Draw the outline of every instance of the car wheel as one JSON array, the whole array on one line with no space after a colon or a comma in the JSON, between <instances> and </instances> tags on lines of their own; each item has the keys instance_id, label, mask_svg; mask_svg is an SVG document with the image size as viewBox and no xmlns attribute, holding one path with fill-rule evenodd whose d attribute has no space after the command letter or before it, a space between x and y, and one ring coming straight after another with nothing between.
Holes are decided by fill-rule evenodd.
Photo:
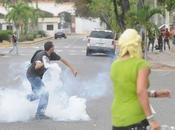
<instances>
[{"instance_id":1,"label":"car wheel","mask_svg":"<svg viewBox=\"0 0 175 130\"><path fill-rule=\"evenodd\" d=\"M112 53L112 55L115 55L115 50L113 50Z\"/></svg>"},{"instance_id":2,"label":"car wheel","mask_svg":"<svg viewBox=\"0 0 175 130\"><path fill-rule=\"evenodd\" d=\"M111 57L114 57L115 55L115 50L113 50L109 53L107 54Z\"/></svg>"},{"instance_id":3,"label":"car wheel","mask_svg":"<svg viewBox=\"0 0 175 130\"><path fill-rule=\"evenodd\" d=\"M86 52L86 56L90 56L90 51L87 47Z\"/></svg>"}]
</instances>

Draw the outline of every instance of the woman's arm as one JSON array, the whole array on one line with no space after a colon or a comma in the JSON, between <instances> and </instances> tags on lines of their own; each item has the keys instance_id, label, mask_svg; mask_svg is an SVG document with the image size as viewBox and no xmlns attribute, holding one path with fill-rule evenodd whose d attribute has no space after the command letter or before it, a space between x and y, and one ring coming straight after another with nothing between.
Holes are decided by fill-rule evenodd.
<instances>
[{"instance_id":1,"label":"woman's arm","mask_svg":"<svg viewBox=\"0 0 175 130\"><path fill-rule=\"evenodd\" d=\"M142 107L148 121L149 121L149 125L150 124L152 129L155 130L160 130L160 126L159 124L154 118L153 114L152 114L150 105L149 101L149 97L147 89L148 87L148 80L149 80L148 78L150 73L150 69L149 68L145 68L140 70L139 69L137 80L137 93L139 101Z\"/></svg>"},{"instance_id":2,"label":"woman's arm","mask_svg":"<svg viewBox=\"0 0 175 130\"><path fill-rule=\"evenodd\" d=\"M74 76L76 76L78 72L77 71L73 66L68 63L65 59L61 58L60 61L70 68L70 69L72 72Z\"/></svg>"},{"instance_id":3,"label":"woman's arm","mask_svg":"<svg viewBox=\"0 0 175 130\"><path fill-rule=\"evenodd\" d=\"M141 104L141 106L142 106L146 116L150 116L152 114L151 109L149 103L149 99L147 90L148 86L148 79L150 71L148 68L147 68L140 70L138 74L137 83L137 93L139 100Z\"/></svg>"}]
</instances>

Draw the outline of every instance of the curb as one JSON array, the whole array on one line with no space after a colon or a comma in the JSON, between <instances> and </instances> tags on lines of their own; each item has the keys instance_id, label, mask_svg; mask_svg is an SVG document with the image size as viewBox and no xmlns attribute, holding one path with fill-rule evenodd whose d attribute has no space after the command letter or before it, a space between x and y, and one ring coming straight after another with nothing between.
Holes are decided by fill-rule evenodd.
<instances>
[{"instance_id":1,"label":"curb","mask_svg":"<svg viewBox=\"0 0 175 130\"><path fill-rule=\"evenodd\" d=\"M34 40L36 41L31 41L19 42L18 45L21 46L25 46L37 44L39 42L45 41L48 40L53 39L53 37L45 37L45 38ZM3 44L3 43L0 44L0 48L7 48L12 46L10 42L6 43Z\"/></svg>"},{"instance_id":2,"label":"curb","mask_svg":"<svg viewBox=\"0 0 175 130\"><path fill-rule=\"evenodd\" d=\"M35 44L39 42L45 41L46 40L53 39L53 37L45 37L47 38L43 38L35 41L31 41L19 42L19 44Z\"/></svg>"}]
</instances>

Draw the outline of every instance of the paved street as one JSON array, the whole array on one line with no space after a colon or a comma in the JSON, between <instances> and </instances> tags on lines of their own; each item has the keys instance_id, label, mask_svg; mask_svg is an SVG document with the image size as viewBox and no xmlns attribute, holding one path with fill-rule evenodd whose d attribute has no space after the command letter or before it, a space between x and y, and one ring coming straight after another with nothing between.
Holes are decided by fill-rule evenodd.
<instances>
[{"instance_id":1,"label":"paved street","mask_svg":"<svg viewBox=\"0 0 175 130\"><path fill-rule=\"evenodd\" d=\"M86 56L85 53L86 45L85 36L74 35L76 36L70 36L66 39L61 39L53 40L55 46L55 50L59 53L61 57L65 58L77 68L79 73L75 80L83 83L83 85L75 84L79 86L74 86L69 89L65 89L69 95L76 95L83 98L86 98L87 102L86 103L87 109L86 107L87 112L91 119L88 121L63 121L43 120L39 121L33 120L26 122L15 122L11 123L1 122L0 125L0 130L111 130L111 117L110 110L112 99L112 87L109 76L110 65L113 60L110 56L100 55ZM0 85L0 89L5 88L10 88L15 89L16 86L20 86L21 78L17 78L22 75L24 77L25 70L24 66L30 59L34 52L38 49L42 49L44 43L38 43L33 46L25 47L24 46L19 48L20 56L15 56L7 54L7 53L10 48L0 48L0 74L1 72L0 78L1 80ZM175 115L174 117L175 109L175 99L174 95L175 89L174 83L175 79L175 71L171 71L169 70L165 71L158 70L160 71L153 70L150 77L151 89L169 89L173 92L171 99L152 99L151 102L157 113L156 117L161 123L166 125L175 126ZM60 65L63 71L68 71L61 63ZM88 88L85 86L88 85Z\"/></svg>"}]
</instances>

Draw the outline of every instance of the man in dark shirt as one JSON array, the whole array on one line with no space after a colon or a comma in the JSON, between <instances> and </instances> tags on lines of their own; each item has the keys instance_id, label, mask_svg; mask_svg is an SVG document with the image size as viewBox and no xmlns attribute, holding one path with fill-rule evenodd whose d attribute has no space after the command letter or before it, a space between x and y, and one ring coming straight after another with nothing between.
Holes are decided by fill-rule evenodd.
<instances>
[{"instance_id":1,"label":"man in dark shirt","mask_svg":"<svg viewBox=\"0 0 175 130\"><path fill-rule=\"evenodd\" d=\"M64 63L67 67L68 66L74 75L75 76L77 75L77 71L64 59L62 58L54 52L54 47L53 43L49 41L44 44L44 50L39 51L34 57L33 56L31 62L32 62L27 71L27 78L31 84L32 90L33 93L27 96L28 100L33 101L37 99L39 99L39 102L37 110L36 115L35 114L36 119L47 119L48 117L44 115L45 111L45 110L48 104L48 100L49 96L48 92L44 89L44 84L42 80L42 78L44 74L49 66L49 61L54 60L60 61Z\"/></svg>"}]
</instances>

